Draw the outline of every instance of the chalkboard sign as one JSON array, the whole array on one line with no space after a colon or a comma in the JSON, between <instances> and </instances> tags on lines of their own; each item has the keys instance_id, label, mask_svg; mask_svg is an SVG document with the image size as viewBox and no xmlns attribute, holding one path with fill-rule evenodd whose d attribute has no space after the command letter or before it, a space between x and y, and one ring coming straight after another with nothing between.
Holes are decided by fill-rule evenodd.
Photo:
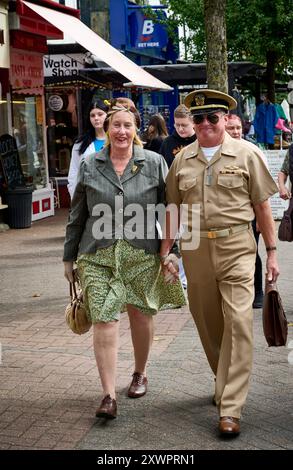
<instances>
[{"instance_id":1,"label":"chalkboard sign","mask_svg":"<svg viewBox=\"0 0 293 470\"><path fill-rule=\"evenodd\" d=\"M4 179L9 189L12 189L16 187L25 185L25 181L21 166L18 152L15 138L8 134L3 134L5 135L0 136L0 159L2 167Z\"/></svg>"}]
</instances>

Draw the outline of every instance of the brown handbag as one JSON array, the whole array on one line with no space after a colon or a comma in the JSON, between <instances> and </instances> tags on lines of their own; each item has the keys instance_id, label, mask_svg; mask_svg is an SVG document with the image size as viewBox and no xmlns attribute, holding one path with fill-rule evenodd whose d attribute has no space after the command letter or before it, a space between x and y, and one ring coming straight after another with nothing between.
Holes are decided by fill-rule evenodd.
<instances>
[{"instance_id":1,"label":"brown handbag","mask_svg":"<svg viewBox=\"0 0 293 470\"><path fill-rule=\"evenodd\" d=\"M90 329L92 324L87 315L86 309L83 302L83 295L80 286L76 269L73 273L74 277L74 282L70 283L70 295L71 301L67 306L65 310L65 316L66 322L70 329L75 333L80 335L86 333Z\"/></svg>"},{"instance_id":2,"label":"brown handbag","mask_svg":"<svg viewBox=\"0 0 293 470\"><path fill-rule=\"evenodd\" d=\"M280 241L285 241L292 242L293 240L293 225L292 221L293 215L293 196L290 200L290 201L288 209L284 211L283 216L280 223L278 231L278 237Z\"/></svg>"},{"instance_id":3,"label":"brown handbag","mask_svg":"<svg viewBox=\"0 0 293 470\"><path fill-rule=\"evenodd\" d=\"M270 282L266 279L265 294L263 308L263 329L265 337L269 347L272 346L282 346L286 345L288 330L288 326L286 316L283 307L281 299L275 282Z\"/></svg>"}]
</instances>

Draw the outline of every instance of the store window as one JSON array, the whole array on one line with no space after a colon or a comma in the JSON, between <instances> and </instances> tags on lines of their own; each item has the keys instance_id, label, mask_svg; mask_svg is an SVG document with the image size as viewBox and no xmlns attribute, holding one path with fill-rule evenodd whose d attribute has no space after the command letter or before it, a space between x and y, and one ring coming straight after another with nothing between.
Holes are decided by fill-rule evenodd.
<instances>
[{"instance_id":1,"label":"store window","mask_svg":"<svg viewBox=\"0 0 293 470\"><path fill-rule=\"evenodd\" d=\"M170 109L169 105L160 104L163 99L159 96L157 96L157 100L159 103L155 105L152 104L152 97L150 93L145 93L143 96L143 102L141 107L140 105L140 113L142 121L142 129L146 130L150 119L152 115L159 113L164 117L167 127L170 128Z\"/></svg>"},{"instance_id":2,"label":"store window","mask_svg":"<svg viewBox=\"0 0 293 470\"><path fill-rule=\"evenodd\" d=\"M49 177L67 177L69 169L70 163L72 146L78 134L77 108L76 103L76 92L72 89L67 89L66 92L55 92L46 93L47 130L47 144L48 150L49 172Z\"/></svg>"},{"instance_id":3,"label":"store window","mask_svg":"<svg viewBox=\"0 0 293 470\"><path fill-rule=\"evenodd\" d=\"M45 158L43 140L43 127L42 104L42 96L31 96L15 93L12 97L12 112L13 134L16 140L18 150L24 176L27 184L32 184L35 189L41 189L47 186L47 182Z\"/></svg>"}]
</instances>

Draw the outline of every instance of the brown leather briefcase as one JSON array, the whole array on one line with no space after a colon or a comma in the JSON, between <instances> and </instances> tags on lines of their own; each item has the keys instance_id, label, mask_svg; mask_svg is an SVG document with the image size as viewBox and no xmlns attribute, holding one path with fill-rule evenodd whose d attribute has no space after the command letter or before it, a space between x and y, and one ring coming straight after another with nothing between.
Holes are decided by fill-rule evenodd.
<instances>
[{"instance_id":1,"label":"brown leather briefcase","mask_svg":"<svg viewBox=\"0 0 293 470\"><path fill-rule=\"evenodd\" d=\"M293 196L290 200L290 201L288 209L284 211L283 216L280 223L278 231L278 237L280 241L285 241L292 242L293 240Z\"/></svg>"},{"instance_id":2,"label":"brown leather briefcase","mask_svg":"<svg viewBox=\"0 0 293 470\"><path fill-rule=\"evenodd\" d=\"M263 308L263 329L266 340L269 346L282 346L286 345L288 330L288 326L287 321L280 296L275 282L269 282L266 280L265 294Z\"/></svg>"}]
</instances>

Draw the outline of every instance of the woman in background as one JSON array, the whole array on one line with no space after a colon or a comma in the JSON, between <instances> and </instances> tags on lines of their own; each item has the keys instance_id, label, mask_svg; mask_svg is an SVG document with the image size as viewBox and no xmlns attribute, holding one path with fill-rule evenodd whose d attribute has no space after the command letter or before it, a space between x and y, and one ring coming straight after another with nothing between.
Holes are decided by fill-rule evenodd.
<instances>
[{"instance_id":1,"label":"woman in background","mask_svg":"<svg viewBox=\"0 0 293 470\"><path fill-rule=\"evenodd\" d=\"M159 153L163 140L168 136L168 132L166 124L164 119L161 114L156 114L151 117L146 131L143 136L144 146L145 149L153 151Z\"/></svg>"},{"instance_id":2,"label":"woman in background","mask_svg":"<svg viewBox=\"0 0 293 470\"><path fill-rule=\"evenodd\" d=\"M106 137L106 134L104 130L104 122L106 118L108 109L108 105L106 99L105 101L98 99L92 102L90 106L86 128L87 128L86 132L77 139L72 149L70 165L68 177L68 185L67 187L72 200L77 180L77 175L81 159L102 149L104 145Z\"/></svg>"}]
</instances>

